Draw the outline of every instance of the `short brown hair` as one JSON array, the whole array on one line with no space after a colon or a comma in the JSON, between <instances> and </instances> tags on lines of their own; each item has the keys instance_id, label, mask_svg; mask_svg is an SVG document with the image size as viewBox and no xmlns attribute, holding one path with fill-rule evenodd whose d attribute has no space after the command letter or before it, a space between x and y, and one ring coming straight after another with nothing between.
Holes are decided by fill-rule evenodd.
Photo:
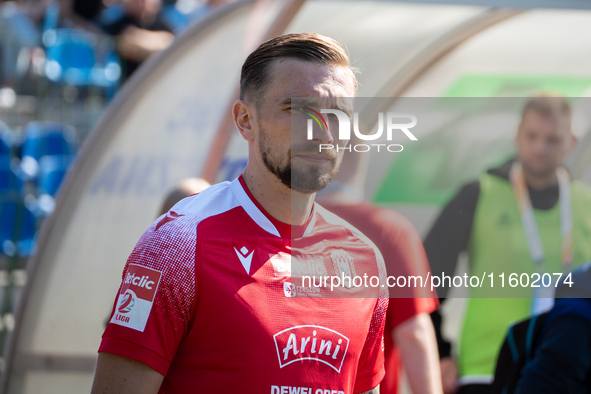
<instances>
[{"instance_id":1,"label":"short brown hair","mask_svg":"<svg viewBox=\"0 0 591 394\"><path fill-rule=\"evenodd\" d=\"M351 67L349 57L344 47L334 39L315 33L298 33L285 35L271 39L262 44L248 56L242 67L240 83L240 97L242 101L247 94L259 105L264 90L270 81L269 68L271 62L279 58L289 58L328 65L337 65L349 68L356 88L357 82L355 77L356 69Z\"/></svg>"},{"instance_id":2,"label":"short brown hair","mask_svg":"<svg viewBox=\"0 0 591 394\"><path fill-rule=\"evenodd\" d=\"M541 93L529 98L522 111L522 120L528 111L534 111L543 116L555 119L564 119L570 132L571 125L572 111L570 103L563 97L557 94L551 93Z\"/></svg>"}]
</instances>

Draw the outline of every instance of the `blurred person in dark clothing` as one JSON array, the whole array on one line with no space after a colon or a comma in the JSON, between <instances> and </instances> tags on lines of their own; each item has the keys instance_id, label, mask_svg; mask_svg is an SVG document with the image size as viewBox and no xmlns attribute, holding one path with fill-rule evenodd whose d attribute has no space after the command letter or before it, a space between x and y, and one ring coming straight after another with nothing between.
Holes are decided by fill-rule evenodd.
<instances>
[{"instance_id":1,"label":"blurred person in dark clothing","mask_svg":"<svg viewBox=\"0 0 591 394\"><path fill-rule=\"evenodd\" d=\"M167 22L161 15L162 5L162 0L123 0L106 8L100 13L96 20L104 32L116 38L117 51L122 60L124 78L129 77L142 62L152 55L168 47L173 40L176 27Z\"/></svg>"},{"instance_id":2,"label":"blurred person in dark clothing","mask_svg":"<svg viewBox=\"0 0 591 394\"><path fill-rule=\"evenodd\" d=\"M85 19L90 21L94 19L100 12L104 7L102 0L73 0L73 10L76 14Z\"/></svg>"},{"instance_id":3,"label":"blurred person in dark clothing","mask_svg":"<svg viewBox=\"0 0 591 394\"><path fill-rule=\"evenodd\" d=\"M93 33L101 33L100 29L93 23L77 14L74 10L73 1L81 4L81 0L41 0L36 2L16 1L8 1L0 3L0 86L6 86L17 89L18 93L37 94L36 90L30 79L31 63L38 63L35 59L39 60L44 58L42 47L49 45L41 39L46 31L65 28L69 29L82 30Z\"/></svg>"},{"instance_id":4,"label":"blurred person in dark clothing","mask_svg":"<svg viewBox=\"0 0 591 394\"><path fill-rule=\"evenodd\" d=\"M530 363L525 366L515 392L517 394L591 394L591 261L573 272L570 281L573 285L568 285L566 281L560 284L556 290L557 300L547 319L546 324L541 334L541 340Z\"/></svg>"},{"instance_id":5,"label":"blurred person in dark clothing","mask_svg":"<svg viewBox=\"0 0 591 394\"><path fill-rule=\"evenodd\" d=\"M42 0L32 3L24 3L23 7L32 20L39 26L41 30L47 29L66 28L76 28L86 30L95 33L100 33L100 29L96 25L74 11L76 0ZM57 18L48 24L48 17L52 20L51 13L57 11Z\"/></svg>"}]
</instances>

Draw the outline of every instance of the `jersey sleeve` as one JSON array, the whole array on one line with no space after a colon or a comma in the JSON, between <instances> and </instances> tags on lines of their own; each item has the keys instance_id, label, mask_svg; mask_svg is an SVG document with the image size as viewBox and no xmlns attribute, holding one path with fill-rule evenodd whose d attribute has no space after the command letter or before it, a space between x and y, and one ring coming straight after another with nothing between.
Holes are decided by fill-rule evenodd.
<instances>
[{"instance_id":1,"label":"jersey sleeve","mask_svg":"<svg viewBox=\"0 0 591 394\"><path fill-rule=\"evenodd\" d=\"M354 387L354 393L361 393L372 389L379 385L385 375L384 360L384 330L387 310L389 301L388 296L388 291L386 287L381 287L378 296L376 300L365 343L360 356L356 379ZM386 272L380 251L376 251L376 255L381 283L386 283Z\"/></svg>"},{"instance_id":2,"label":"jersey sleeve","mask_svg":"<svg viewBox=\"0 0 591 394\"><path fill-rule=\"evenodd\" d=\"M196 225L183 218L173 216L169 213L151 226L142 236L127 261L110 319L102 338L99 352L108 352L144 363L165 376L179 345L187 333L194 307L196 287L195 272Z\"/></svg>"}]
</instances>

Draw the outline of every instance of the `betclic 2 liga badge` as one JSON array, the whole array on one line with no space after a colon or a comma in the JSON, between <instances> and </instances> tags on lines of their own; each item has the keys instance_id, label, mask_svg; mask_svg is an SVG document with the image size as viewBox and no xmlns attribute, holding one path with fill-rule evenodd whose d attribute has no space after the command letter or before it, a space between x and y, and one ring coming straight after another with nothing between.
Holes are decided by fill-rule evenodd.
<instances>
[{"instance_id":1,"label":"betclic 2 liga badge","mask_svg":"<svg viewBox=\"0 0 591 394\"><path fill-rule=\"evenodd\" d=\"M116 324L134 329L143 332L145 328L153 303L162 273L159 271L135 264L129 264L128 270L122 285L115 310L110 322Z\"/></svg>"}]
</instances>

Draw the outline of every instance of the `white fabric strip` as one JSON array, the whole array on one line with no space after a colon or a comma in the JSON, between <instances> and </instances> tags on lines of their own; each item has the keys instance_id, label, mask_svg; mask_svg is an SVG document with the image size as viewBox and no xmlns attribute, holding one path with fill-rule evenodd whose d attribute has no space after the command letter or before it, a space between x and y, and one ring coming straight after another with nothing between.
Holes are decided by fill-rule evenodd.
<instances>
[{"instance_id":1,"label":"white fabric strip","mask_svg":"<svg viewBox=\"0 0 591 394\"><path fill-rule=\"evenodd\" d=\"M543 274L547 271L544 265L544 252L526 183L521 163L514 162L510 171L510 179L517 201L523 225L531 256L537 267L538 273ZM559 202L562 243L561 254L561 260L564 271L569 270L572 263L573 251L573 232L572 203L570 189L570 177L566 169L561 167L556 171L559 188ZM531 314L540 314L553 308L555 283L551 283L549 287L542 286L534 288L534 292L531 309Z\"/></svg>"},{"instance_id":2,"label":"white fabric strip","mask_svg":"<svg viewBox=\"0 0 591 394\"><path fill-rule=\"evenodd\" d=\"M267 217L259 209L250 198L245 191L242 186L238 178L230 183L230 188L244 209L247 213L262 229L275 236L280 237L279 231L277 229Z\"/></svg>"}]
</instances>

